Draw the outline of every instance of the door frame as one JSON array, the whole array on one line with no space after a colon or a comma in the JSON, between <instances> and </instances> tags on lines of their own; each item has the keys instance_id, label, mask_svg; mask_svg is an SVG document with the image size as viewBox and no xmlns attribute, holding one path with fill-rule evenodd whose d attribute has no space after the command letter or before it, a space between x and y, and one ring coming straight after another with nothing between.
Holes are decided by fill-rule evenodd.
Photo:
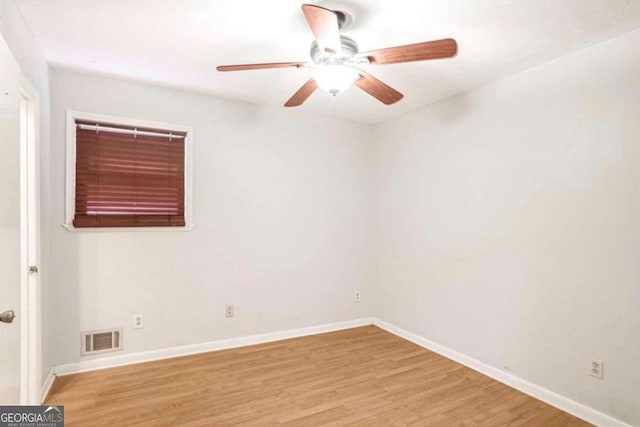
<instances>
[{"instance_id":1,"label":"door frame","mask_svg":"<svg viewBox=\"0 0 640 427\"><path fill-rule=\"evenodd\" d=\"M20 132L20 265L21 269L20 292L20 312L21 316L20 345L20 405L41 405L41 329L40 325L41 309L40 272L29 272L30 266L40 267L41 254L40 235L40 131L40 98L38 92L23 74L21 81Z\"/></svg>"}]
</instances>

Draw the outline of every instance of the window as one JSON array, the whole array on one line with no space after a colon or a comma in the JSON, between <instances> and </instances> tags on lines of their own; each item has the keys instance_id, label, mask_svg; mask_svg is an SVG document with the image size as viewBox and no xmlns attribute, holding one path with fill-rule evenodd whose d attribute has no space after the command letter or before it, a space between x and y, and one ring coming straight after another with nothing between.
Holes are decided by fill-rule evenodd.
<instances>
[{"instance_id":1,"label":"window","mask_svg":"<svg viewBox=\"0 0 640 427\"><path fill-rule=\"evenodd\" d=\"M185 227L188 222L186 158L189 130L179 126L156 125L139 122L126 121L103 117L98 119L80 114L71 114L68 123L73 141L70 147L73 152L73 170L68 170L68 178L73 179L73 196L68 202L73 204L72 215L68 215L67 222L75 228L152 227Z\"/></svg>"}]
</instances>

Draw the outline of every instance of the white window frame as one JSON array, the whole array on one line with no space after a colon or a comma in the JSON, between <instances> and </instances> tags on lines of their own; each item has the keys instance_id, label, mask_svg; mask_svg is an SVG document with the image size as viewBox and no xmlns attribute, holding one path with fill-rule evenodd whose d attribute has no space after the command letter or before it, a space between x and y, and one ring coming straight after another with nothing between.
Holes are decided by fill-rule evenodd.
<instances>
[{"instance_id":1,"label":"white window frame","mask_svg":"<svg viewBox=\"0 0 640 427\"><path fill-rule=\"evenodd\" d=\"M193 187L193 127L187 126L136 119L71 110L67 110L66 127L66 200L65 221L63 227L70 231L79 232L99 232L122 231L136 232L143 231L165 231L176 232L189 231L194 228L192 203ZM186 133L185 142L185 160L184 194L185 226L181 227L98 227L94 228L86 227L76 228L73 224L75 212L76 135L76 120L85 120L110 123L128 126L172 130Z\"/></svg>"}]
</instances>

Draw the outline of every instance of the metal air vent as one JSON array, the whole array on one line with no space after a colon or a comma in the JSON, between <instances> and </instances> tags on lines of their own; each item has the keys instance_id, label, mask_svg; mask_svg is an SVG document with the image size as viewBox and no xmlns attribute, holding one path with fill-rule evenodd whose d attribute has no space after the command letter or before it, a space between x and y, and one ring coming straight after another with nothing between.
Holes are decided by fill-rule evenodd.
<instances>
[{"instance_id":1,"label":"metal air vent","mask_svg":"<svg viewBox=\"0 0 640 427\"><path fill-rule=\"evenodd\" d=\"M109 352L122 350L122 336L123 328L115 328L115 329L95 331L86 331L81 333L81 355L85 356Z\"/></svg>"}]
</instances>

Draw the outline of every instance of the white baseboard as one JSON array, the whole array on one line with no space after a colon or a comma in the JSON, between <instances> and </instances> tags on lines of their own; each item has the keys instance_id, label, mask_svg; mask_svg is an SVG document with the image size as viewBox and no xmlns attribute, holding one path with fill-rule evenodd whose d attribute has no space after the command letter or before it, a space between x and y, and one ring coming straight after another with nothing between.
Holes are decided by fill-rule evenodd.
<instances>
[{"instance_id":1,"label":"white baseboard","mask_svg":"<svg viewBox=\"0 0 640 427\"><path fill-rule=\"evenodd\" d=\"M473 358L398 327L378 319L374 319L373 324L391 333L414 343L422 347L468 367L493 379L509 386L535 398L595 425L603 427L633 427L606 414L525 380L512 374L493 367Z\"/></svg>"},{"instance_id":2,"label":"white baseboard","mask_svg":"<svg viewBox=\"0 0 640 427\"><path fill-rule=\"evenodd\" d=\"M55 380L54 368L51 368L48 373L41 387L41 402L44 402L53 384L54 378Z\"/></svg>"},{"instance_id":3,"label":"white baseboard","mask_svg":"<svg viewBox=\"0 0 640 427\"><path fill-rule=\"evenodd\" d=\"M62 376L77 373L121 366L170 358L196 354L218 350L228 349L311 335L370 325L374 322L372 318L359 319L296 329L241 337L183 346L167 348L88 360L57 366L52 369L54 376Z\"/></svg>"}]
</instances>

